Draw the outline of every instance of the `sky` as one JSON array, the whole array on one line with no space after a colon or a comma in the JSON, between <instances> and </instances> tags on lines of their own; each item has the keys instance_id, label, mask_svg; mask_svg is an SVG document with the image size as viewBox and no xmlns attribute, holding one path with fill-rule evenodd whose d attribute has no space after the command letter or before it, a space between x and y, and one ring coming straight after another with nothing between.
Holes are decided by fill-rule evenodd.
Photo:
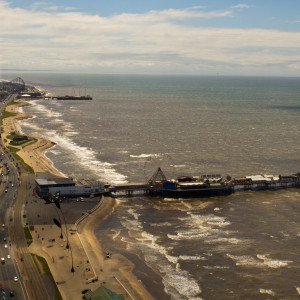
<instances>
[{"instance_id":1,"label":"sky","mask_svg":"<svg viewBox=\"0 0 300 300\"><path fill-rule=\"evenodd\" d=\"M0 0L0 70L32 70L43 71L112 74L173 74L206 75L281 76L300 76L300 0L202 0L154 0L150 1L138 0L112 0L108 1L96 0L62 0L58 1Z\"/></svg>"}]
</instances>

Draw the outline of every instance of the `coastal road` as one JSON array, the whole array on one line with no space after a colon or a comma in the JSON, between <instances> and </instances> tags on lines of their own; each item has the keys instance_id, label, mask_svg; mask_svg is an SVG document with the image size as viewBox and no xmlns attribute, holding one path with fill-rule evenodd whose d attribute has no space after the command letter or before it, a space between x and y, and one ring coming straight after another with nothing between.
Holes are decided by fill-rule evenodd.
<instances>
[{"instance_id":1,"label":"coastal road","mask_svg":"<svg viewBox=\"0 0 300 300\"><path fill-rule=\"evenodd\" d=\"M0 257L6 256L5 264L0 264L0 284L5 290L8 299L10 290L14 292L14 299L22 299L47 300L49 297L42 280L31 255L28 251L27 242L24 233L24 226L22 218L22 213L23 207L30 194L34 185L34 175L26 173L22 170L22 175L19 171L18 164L9 152L1 145L0 149L1 163L3 167L3 174L2 181L0 185L0 224L1 228L0 239ZM2 112L6 104L14 98L12 94L11 96L1 103L0 111ZM6 258L9 252L12 259ZM18 281L13 280L16 275L18 277ZM15 262L19 262L20 270ZM24 286L26 286L27 294L24 290ZM19 271L23 274L21 278ZM7 244L7 248L3 245Z\"/></svg>"},{"instance_id":2,"label":"coastal road","mask_svg":"<svg viewBox=\"0 0 300 300\"><path fill-rule=\"evenodd\" d=\"M0 265L0 285L4 290L8 298L10 294L14 295L14 299L20 300L23 299L27 299L26 294L23 287L21 278L17 266L14 255L13 246L9 234L9 230L12 218L11 217L11 206L13 205L18 185L18 174L16 169L3 149L0 147L0 161L2 168L2 173L0 187L0 258L4 260ZM18 279L18 281L14 280L15 275Z\"/></svg>"},{"instance_id":3,"label":"coastal road","mask_svg":"<svg viewBox=\"0 0 300 300\"><path fill-rule=\"evenodd\" d=\"M22 212L23 206L26 200L26 197L31 190L34 180L34 174L22 173L20 180L20 186L18 190L13 215L13 226L14 238L17 250L17 254L18 258L22 261L23 270L25 274L24 277L26 287L29 292L31 297L37 300L42 299L49 300L49 296L31 255L28 250L27 243L24 234L22 219Z\"/></svg>"}]
</instances>

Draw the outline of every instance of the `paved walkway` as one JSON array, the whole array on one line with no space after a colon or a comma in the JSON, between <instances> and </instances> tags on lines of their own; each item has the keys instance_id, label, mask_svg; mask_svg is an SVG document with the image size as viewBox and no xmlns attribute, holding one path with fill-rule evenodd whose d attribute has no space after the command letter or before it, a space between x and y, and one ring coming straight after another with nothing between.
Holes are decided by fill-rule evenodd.
<instances>
[{"instance_id":1,"label":"paved walkway","mask_svg":"<svg viewBox=\"0 0 300 300\"><path fill-rule=\"evenodd\" d=\"M93 291L102 285L117 293L125 295L125 299L146 300L154 300L151 296L136 278L131 273L133 266L127 259L118 254L112 254L110 258L106 258L105 254L101 248L94 234L95 225L112 212L115 204L115 200L111 198L104 198L100 203L97 208L79 222L78 225L67 225L68 231L68 240L59 238L61 232L59 228L53 225L36 225L33 234L33 243L28 250L44 257L47 261L61 294L64 299L80 300L82 297L81 291L85 289L90 289ZM72 249L72 256L70 250L66 249L67 241ZM75 272L71 272L72 262L73 255L73 266ZM64 224L62 229L66 230Z\"/></svg>"},{"instance_id":2,"label":"paved walkway","mask_svg":"<svg viewBox=\"0 0 300 300\"><path fill-rule=\"evenodd\" d=\"M17 195L14 209L13 222L12 226L13 228L14 239L17 251L17 258L21 261L22 259L22 271L24 271L24 281L25 285L29 291L28 296L32 299L39 300L43 299L47 300L49 297L39 273L33 260L31 255L28 250L27 243L26 239L25 239L21 213L23 204L25 201L26 195L26 191L31 181L31 175L27 174L22 174L20 180L21 180Z\"/></svg>"}]
</instances>

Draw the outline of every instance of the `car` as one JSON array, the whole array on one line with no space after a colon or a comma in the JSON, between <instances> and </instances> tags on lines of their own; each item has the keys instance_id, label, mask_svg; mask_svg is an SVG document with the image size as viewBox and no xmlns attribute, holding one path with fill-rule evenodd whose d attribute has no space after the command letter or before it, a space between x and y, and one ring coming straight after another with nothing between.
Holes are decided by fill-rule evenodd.
<instances>
[{"instance_id":1,"label":"car","mask_svg":"<svg viewBox=\"0 0 300 300\"><path fill-rule=\"evenodd\" d=\"M14 281L17 282L18 281L18 277L16 276L14 276Z\"/></svg>"},{"instance_id":2,"label":"car","mask_svg":"<svg viewBox=\"0 0 300 300\"><path fill-rule=\"evenodd\" d=\"M5 224L2 224L2 227L5 227Z\"/></svg>"},{"instance_id":3,"label":"car","mask_svg":"<svg viewBox=\"0 0 300 300\"><path fill-rule=\"evenodd\" d=\"M8 245L6 244L5 243L4 248L8 248Z\"/></svg>"},{"instance_id":4,"label":"car","mask_svg":"<svg viewBox=\"0 0 300 300\"><path fill-rule=\"evenodd\" d=\"M3 240L4 240L5 243L7 240L5 236Z\"/></svg>"},{"instance_id":5,"label":"car","mask_svg":"<svg viewBox=\"0 0 300 300\"><path fill-rule=\"evenodd\" d=\"M14 184L10 185L13 187L14 187Z\"/></svg>"},{"instance_id":6,"label":"car","mask_svg":"<svg viewBox=\"0 0 300 300\"><path fill-rule=\"evenodd\" d=\"M8 259L11 259L11 257L9 253L7 256Z\"/></svg>"},{"instance_id":7,"label":"car","mask_svg":"<svg viewBox=\"0 0 300 300\"><path fill-rule=\"evenodd\" d=\"M9 292L10 297L14 297L14 292L12 291Z\"/></svg>"}]
</instances>

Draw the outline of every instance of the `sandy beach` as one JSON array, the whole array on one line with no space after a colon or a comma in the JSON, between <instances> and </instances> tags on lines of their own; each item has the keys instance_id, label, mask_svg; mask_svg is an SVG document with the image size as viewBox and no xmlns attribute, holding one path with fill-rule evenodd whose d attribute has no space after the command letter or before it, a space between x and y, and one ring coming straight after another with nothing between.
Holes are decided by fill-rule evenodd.
<instances>
[{"instance_id":1,"label":"sandy beach","mask_svg":"<svg viewBox=\"0 0 300 300\"><path fill-rule=\"evenodd\" d=\"M134 266L128 259L117 253L110 253L110 257L107 259L105 249L102 249L94 233L94 228L113 212L117 204L115 199L108 197L104 197L98 204L84 215L74 224L67 224L65 229L69 234L64 233L68 240L64 238L63 240L57 239L60 233L60 229L51 224L36 225L33 234L33 243L29 246L29 251L46 259L52 274L63 299L82 299L81 291L85 289L90 289L93 291L102 285L119 294L123 294L126 299L154 299L132 272ZM20 146L13 146L19 149L18 154L35 172L49 172L58 176L63 176L60 172L54 168L50 161L42 153L55 144L47 139L39 137L34 137L36 141L29 142ZM20 106L30 105L27 101L15 100L16 105L7 105L6 111L17 114L3 119L1 139L4 145L8 146L10 140L6 137L12 133L21 134L19 128L18 121L31 117L30 115L18 112ZM71 251L65 248L66 241L70 245ZM72 264L76 272L70 272Z\"/></svg>"}]
</instances>

